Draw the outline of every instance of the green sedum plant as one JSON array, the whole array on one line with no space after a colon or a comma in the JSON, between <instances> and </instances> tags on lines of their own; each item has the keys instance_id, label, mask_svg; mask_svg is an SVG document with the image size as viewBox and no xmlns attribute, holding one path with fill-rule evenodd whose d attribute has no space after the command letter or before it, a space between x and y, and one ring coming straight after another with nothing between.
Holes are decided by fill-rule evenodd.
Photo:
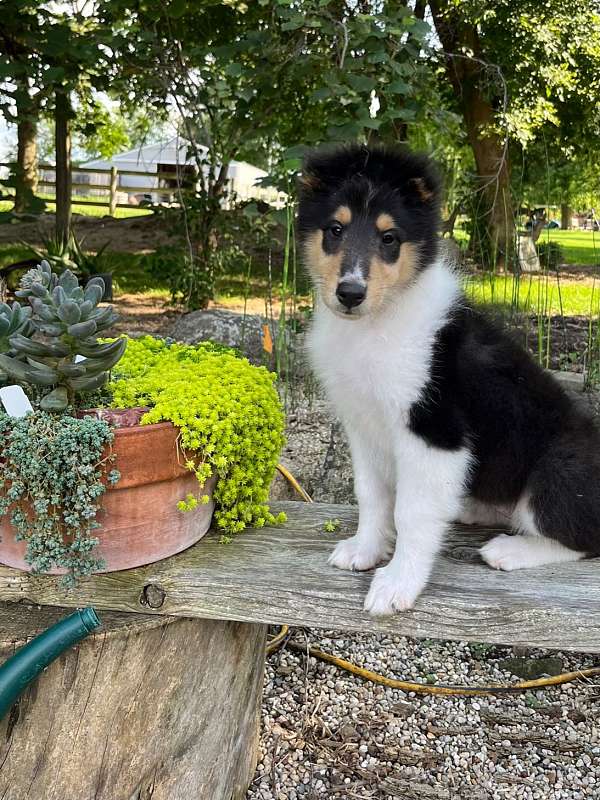
<instances>
[{"instance_id":1,"label":"green sedum plant","mask_svg":"<svg viewBox=\"0 0 600 800\"><path fill-rule=\"evenodd\" d=\"M142 419L142 425L168 420L181 430L180 441L188 468L194 471L201 486L213 474L220 476L214 495L216 506L215 521L226 537L250 525L257 527L284 521L286 515L273 516L267 506L269 488L283 443L284 416L274 382L275 376L262 367L256 367L225 348L208 343L191 346L146 337L128 341L127 348L110 385L114 407L149 406L150 410ZM206 499L191 496L182 501L180 508L187 510Z\"/></svg>"},{"instance_id":2,"label":"green sedum plant","mask_svg":"<svg viewBox=\"0 0 600 800\"><path fill-rule=\"evenodd\" d=\"M43 394L40 404L43 411L63 411L74 402L75 392L92 392L107 384L110 370L122 356L127 342L121 338L111 342L98 342L98 334L114 323L117 318L111 307L97 308L104 292L104 281L98 277L92 278L83 289L75 275L67 269L58 277L45 260L39 266L23 275L17 297L29 300L32 312L28 317L29 327L8 335L8 342L14 354L0 353L0 368L15 382L39 387Z\"/></svg>"}]
</instances>

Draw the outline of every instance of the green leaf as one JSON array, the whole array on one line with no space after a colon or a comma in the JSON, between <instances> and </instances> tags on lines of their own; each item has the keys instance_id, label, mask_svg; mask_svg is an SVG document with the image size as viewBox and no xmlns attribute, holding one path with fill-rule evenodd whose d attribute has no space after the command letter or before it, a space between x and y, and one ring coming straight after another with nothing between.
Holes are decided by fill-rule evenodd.
<instances>
[{"instance_id":1,"label":"green leaf","mask_svg":"<svg viewBox=\"0 0 600 800\"><path fill-rule=\"evenodd\" d=\"M60 412L65 410L68 405L68 396L66 387L62 386L58 386L51 392L41 399L40 405L41 409L48 412Z\"/></svg>"},{"instance_id":2,"label":"green leaf","mask_svg":"<svg viewBox=\"0 0 600 800\"><path fill-rule=\"evenodd\" d=\"M81 314L79 305L75 301L69 300L60 305L57 310L57 314L60 320L65 323L71 325L80 321Z\"/></svg>"},{"instance_id":3,"label":"green leaf","mask_svg":"<svg viewBox=\"0 0 600 800\"><path fill-rule=\"evenodd\" d=\"M59 277L58 287L62 288L69 297L73 291L79 287L79 282L76 276L67 268Z\"/></svg>"},{"instance_id":4,"label":"green leaf","mask_svg":"<svg viewBox=\"0 0 600 800\"><path fill-rule=\"evenodd\" d=\"M88 319L87 321L74 324L68 326L67 331L68 334L77 338L84 338L93 335L97 330L96 322L92 319Z\"/></svg>"},{"instance_id":5,"label":"green leaf","mask_svg":"<svg viewBox=\"0 0 600 800\"><path fill-rule=\"evenodd\" d=\"M67 383L74 391L92 391L105 385L109 377L109 372L103 372L97 375L89 377L89 376L78 378L68 379Z\"/></svg>"},{"instance_id":6,"label":"green leaf","mask_svg":"<svg viewBox=\"0 0 600 800\"><path fill-rule=\"evenodd\" d=\"M237 77L241 75L243 71L242 65L238 63L233 63L228 65L225 69L225 73L233 77Z\"/></svg>"},{"instance_id":7,"label":"green leaf","mask_svg":"<svg viewBox=\"0 0 600 800\"><path fill-rule=\"evenodd\" d=\"M171 17L175 19L181 18L186 12L187 8L187 4L186 0L169 0L167 7L167 14Z\"/></svg>"},{"instance_id":8,"label":"green leaf","mask_svg":"<svg viewBox=\"0 0 600 800\"><path fill-rule=\"evenodd\" d=\"M386 90L391 92L394 94L406 95L411 93L412 88L409 84L404 81L397 79L387 84L385 88Z\"/></svg>"},{"instance_id":9,"label":"green leaf","mask_svg":"<svg viewBox=\"0 0 600 800\"><path fill-rule=\"evenodd\" d=\"M355 75L351 73L346 76L346 80L349 85L357 91L362 92L370 92L376 85L376 81L372 78L362 75Z\"/></svg>"},{"instance_id":10,"label":"green leaf","mask_svg":"<svg viewBox=\"0 0 600 800\"><path fill-rule=\"evenodd\" d=\"M323 87L316 90L311 94L309 99L312 101L320 101L326 99L331 96L332 92L329 87Z\"/></svg>"}]
</instances>

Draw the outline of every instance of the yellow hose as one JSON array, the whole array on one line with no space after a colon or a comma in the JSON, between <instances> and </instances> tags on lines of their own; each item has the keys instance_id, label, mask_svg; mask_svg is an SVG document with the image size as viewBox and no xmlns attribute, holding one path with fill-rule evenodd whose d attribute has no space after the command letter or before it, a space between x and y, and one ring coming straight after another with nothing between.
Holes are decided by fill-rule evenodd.
<instances>
[{"instance_id":1,"label":"yellow hose","mask_svg":"<svg viewBox=\"0 0 600 800\"><path fill-rule=\"evenodd\" d=\"M303 499L305 502L312 503L313 501L310 496L298 482L294 476L282 464L278 464L277 469Z\"/></svg>"},{"instance_id":2,"label":"yellow hose","mask_svg":"<svg viewBox=\"0 0 600 800\"><path fill-rule=\"evenodd\" d=\"M520 682L513 685L469 686L464 687L443 685L426 684L389 678L313 647L286 640L289 636L289 626L283 625L275 636L267 643L266 654L270 655L282 647L284 643L292 651L308 655L324 662L329 663L347 672L374 683L408 692L433 695L450 695L469 696L520 692L532 689L546 688L600 675L600 667L589 668L538 679ZM292 474L283 465L278 465L278 469L305 501L312 503L312 499L299 484Z\"/></svg>"}]
</instances>

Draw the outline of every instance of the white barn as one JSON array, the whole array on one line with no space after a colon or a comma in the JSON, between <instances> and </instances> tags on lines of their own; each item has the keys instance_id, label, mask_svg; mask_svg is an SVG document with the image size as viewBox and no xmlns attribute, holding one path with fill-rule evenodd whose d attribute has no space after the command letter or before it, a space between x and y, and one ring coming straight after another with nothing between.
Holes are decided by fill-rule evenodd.
<instances>
[{"instance_id":1,"label":"white barn","mask_svg":"<svg viewBox=\"0 0 600 800\"><path fill-rule=\"evenodd\" d=\"M77 171L77 167L73 167L73 182L89 184L91 190L80 189L87 194L95 193L93 187L97 186L100 192L105 193L108 179L105 171L113 167L117 168L118 203L134 202L144 195L149 195L153 202L172 202L178 186L177 172L180 182L193 181L195 170L195 161L189 154L188 144L178 136L167 141L142 146L117 155L110 159L95 159L79 165L87 170L99 169L98 173ZM244 200L252 198L274 203L279 199L276 190L256 186L257 181L266 176L266 172L246 162L232 161L228 170L229 189L234 191L238 198Z\"/></svg>"}]
</instances>

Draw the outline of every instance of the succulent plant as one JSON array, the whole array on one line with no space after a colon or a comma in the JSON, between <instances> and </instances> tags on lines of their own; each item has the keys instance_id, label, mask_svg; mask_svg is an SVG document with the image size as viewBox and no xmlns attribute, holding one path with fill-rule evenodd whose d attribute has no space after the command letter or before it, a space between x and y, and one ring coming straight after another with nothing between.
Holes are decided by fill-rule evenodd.
<instances>
[{"instance_id":1,"label":"succulent plant","mask_svg":"<svg viewBox=\"0 0 600 800\"><path fill-rule=\"evenodd\" d=\"M98 277L91 278L84 289L80 287L77 277L68 269L58 277L45 260L39 266L27 272L21 280L21 289L16 292L17 297L28 300L32 309L22 308L22 313L31 312L27 316L28 328L13 331L8 337L11 353L0 353L0 369L17 382L50 389L39 404L44 411L64 411L73 400L76 392L90 392L100 388L107 382L110 370L122 356L126 346L126 339L118 339L111 342L98 342L98 334L114 323L117 317L110 306L97 308L104 292L104 281Z\"/></svg>"},{"instance_id":2,"label":"succulent plant","mask_svg":"<svg viewBox=\"0 0 600 800\"><path fill-rule=\"evenodd\" d=\"M30 320L31 316L31 308L23 308L18 302L14 302L12 307L5 303L0 303L0 353L8 353L11 349L9 338L15 334L27 335L31 332L32 328Z\"/></svg>"}]
</instances>

